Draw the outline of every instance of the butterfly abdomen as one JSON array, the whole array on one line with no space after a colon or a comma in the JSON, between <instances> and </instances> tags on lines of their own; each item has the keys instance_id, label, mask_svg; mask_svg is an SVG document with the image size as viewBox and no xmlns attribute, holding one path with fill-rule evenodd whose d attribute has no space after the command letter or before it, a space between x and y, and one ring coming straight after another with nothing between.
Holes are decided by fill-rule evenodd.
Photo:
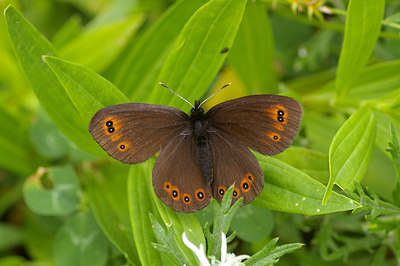
<instances>
[{"instance_id":1,"label":"butterfly abdomen","mask_svg":"<svg viewBox=\"0 0 400 266\"><path fill-rule=\"evenodd\" d=\"M200 168L207 185L211 185L213 181L213 173L212 156L208 140L207 134L208 122L205 116L204 117L204 112L202 108L194 107L191 112L191 116L190 120L191 120L192 133L196 140L196 144L197 156Z\"/></svg>"},{"instance_id":2,"label":"butterfly abdomen","mask_svg":"<svg viewBox=\"0 0 400 266\"><path fill-rule=\"evenodd\" d=\"M201 137L196 140L197 148L197 155L199 163L200 168L206 181L207 185L211 185L213 181L213 173L212 156L208 141L206 137Z\"/></svg>"}]
</instances>

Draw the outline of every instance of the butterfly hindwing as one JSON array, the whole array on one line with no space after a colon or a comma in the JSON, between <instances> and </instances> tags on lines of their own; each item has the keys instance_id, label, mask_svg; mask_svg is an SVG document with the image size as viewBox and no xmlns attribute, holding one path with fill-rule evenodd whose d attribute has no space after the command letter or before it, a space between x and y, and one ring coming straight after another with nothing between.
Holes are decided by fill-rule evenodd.
<instances>
[{"instance_id":1,"label":"butterfly hindwing","mask_svg":"<svg viewBox=\"0 0 400 266\"><path fill-rule=\"evenodd\" d=\"M172 139L166 147L161 150L153 169L153 185L156 195L167 205L177 211L186 213L195 211L203 208L208 205L212 197L212 193L210 187L206 183L200 168L197 156L196 141L189 129L188 129Z\"/></svg>"},{"instance_id":2,"label":"butterfly hindwing","mask_svg":"<svg viewBox=\"0 0 400 266\"><path fill-rule=\"evenodd\" d=\"M298 131L301 119L302 112L301 105L295 100L288 97L276 95L252 95L224 102L213 107L207 114L209 120L212 127L224 132L238 141L256 151L266 155L272 155L281 152L291 144Z\"/></svg>"},{"instance_id":3,"label":"butterfly hindwing","mask_svg":"<svg viewBox=\"0 0 400 266\"><path fill-rule=\"evenodd\" d=\"M126 103L107 107L100 110L93 117L89 125L89 131L102 148L112 157L126 163L135 164L147 160L168 143L168 141L178 134L184 129L188 127L188 123L189 117L183 112L175 108L166 106L137 103Z\"/></svg>"},{"instance_id":4,"label":"butterfly hindwing","mask_svg":"<svg viewBox=\"0 0 400 266\"><path fill-rule=\"evenodd\" d=\"M264 179L262 171L257 160L247 147L235 140L225 133L211 128L209 136L209 142L212 156L213 164L214 181L212 187L213 196L219 201L221 201L227 189L234 184L235 186L233 193L233 201L243 196L243 204L246 204L253 200L261 191L264 185Z\"/></svg>"}]
</instances>

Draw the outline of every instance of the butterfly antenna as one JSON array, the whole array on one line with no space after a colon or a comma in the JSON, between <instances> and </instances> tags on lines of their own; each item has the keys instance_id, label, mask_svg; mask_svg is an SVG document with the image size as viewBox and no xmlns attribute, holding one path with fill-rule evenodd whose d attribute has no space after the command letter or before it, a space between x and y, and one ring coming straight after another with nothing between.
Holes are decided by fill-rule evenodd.
<instances>
[{"instance_id":1,"label":"butterfly antenna","mask_svg":"<svg viewBox=\"0 0 400 266\"><path fill-rule=\"evenodd\" d=\"M222 87L216 92L201 102L198 107L199 107L208 100L217 94L223 89L228 86L232 84L230 83L227 84Z\"/></svg>"},{"instance_id":2,"label":"butterfly antenna","mask_svg":"<svg viewBox=\"0 0 400 266\"><path fill-rule=\"evenodd\" d=\"M186 102L194 108L195 108L193 104L192 104L187 100L178 94L174 91L164 84L160 82L159 83L160 85L168 89L177 96Z\"/></svg>"}]
</instances>

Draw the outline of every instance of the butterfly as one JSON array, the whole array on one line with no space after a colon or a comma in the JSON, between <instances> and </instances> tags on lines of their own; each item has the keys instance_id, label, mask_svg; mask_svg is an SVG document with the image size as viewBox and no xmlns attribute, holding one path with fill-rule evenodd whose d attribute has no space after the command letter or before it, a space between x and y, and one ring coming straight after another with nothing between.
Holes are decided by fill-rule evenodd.
<instances>
[{"instance_id":1,"label":"butterfly","mask_svg":"<svg viewBox=\"0 0 400 266\"><path fill-rule=\"evenodd\" d=\"M145 161L161 150L153 168L152 181L155 193L166 205L179 212L189 213L206 207L213 197L220 201L230 186L234 184L233 201L243 197L243 204L248 204L260 193L264 185L264 177L258 161L249 148L265 155L277 154L290 146L298 131L301 119L302 111L301 104L292 98L276 95L252 95L223 102L211 108L208 112L204 112L200 102L196 101L189 115L178 109L168 106L140 103L128 103L109 106L99 110L90 121L89 131L100 146L112 157L124 163L135 164Z\"/></svg>"}]
</instances>

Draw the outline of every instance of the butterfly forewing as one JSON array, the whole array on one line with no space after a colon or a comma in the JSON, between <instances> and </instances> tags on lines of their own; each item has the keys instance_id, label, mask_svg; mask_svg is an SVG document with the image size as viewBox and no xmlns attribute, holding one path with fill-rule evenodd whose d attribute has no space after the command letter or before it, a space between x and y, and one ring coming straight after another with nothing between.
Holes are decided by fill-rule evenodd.
<instances>
[{"instance_id":1,"label":"butterfly forewing","mask_svg":"<svg viewBox=\"0 0 400 266\"><path fill-rule=\"evenodd\" d=\"M235 200L243 196L243 204L247 204L260 193L264 185L264 180L262 171L257 160L247 147L235 140L225 133L215 129L210 129L209 142L212 155L214 170L214 181L212 185L213 197L220 201L221 201L227 189L234 184L233 199Z\"/></svg>"},{"instance_id":2,"label":"butterfly forewing","mask_svg":"<svg viewBox=\"0 0 400 266\"><path fill-rule=\"evenodd\" d=\"M276 95L253 95L224 102L215 106L207 113L211 126L227 134L238 141L256 151L268 155L272 155L280 152L289 147L297 133L300 124L302 112L301 105L295 100L288 97Z\"/></svg>"},{"instance_id":3,"label":"butterfly forewing","mask_svg":"<svg viewBox=\"0 0 400 266\"><path fill-rule=\"evenodd\" d=\"M177 211L188 213L201 209L208 205L212 197L211 188L207 186L198 162L196 150L196 141L189 129L187 131L175 136L165 148L161 151L153 169L153 185L156 195L167 205Z\"/></svg>"},{"instance_id":4,"label":"butterfly forewing","mask_svg":"<svg viewBox=\"0 0 400 266\"><path fill-rule=\"evenodd\" d=\"M110 106L99 110L92 119L89 125L89 130L93 137L108 154L114 158L126 163L138 163L146 160L152 156L163 147L175 136L188 127L189 117L183 112L177 109L166 106L137 103L129 103Z\"/></svg>"}]
</instances>

